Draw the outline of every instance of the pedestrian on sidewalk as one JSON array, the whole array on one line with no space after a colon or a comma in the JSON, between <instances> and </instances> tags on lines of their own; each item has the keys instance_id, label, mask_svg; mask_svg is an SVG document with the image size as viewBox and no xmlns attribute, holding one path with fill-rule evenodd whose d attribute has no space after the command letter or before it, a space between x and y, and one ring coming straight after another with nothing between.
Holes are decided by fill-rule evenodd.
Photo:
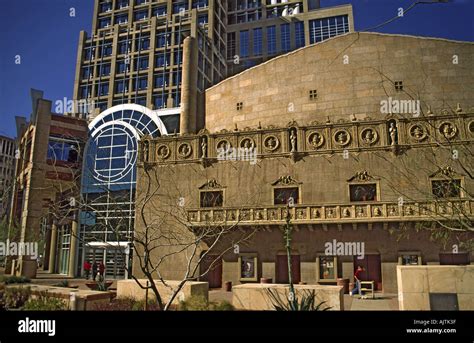
<instances>
[{"instance_id":1,"label":"pedestrian on sidewalk","mask_svg":"<svg viewBox=\"0 0 474 343\"><path fill-rule=\"evenodd\" d=\"M93 274L92 276L94 281L96 281L98 267L98 263L94 262L92 266L92 274Z\"/></svg>"},{"instance_id":2,"label":"pedestrian on sidewalk","mask_svg":"<svg viewBox=\"0 0 474 343\"><path fill-rule=\"evenodd\" d=\"M104 277L105 267L102 261L99 264L98 270L99 268L99 274L102 280Z\"/></svg>"},{"instance_id":3,"label":"pedestrian on sidewalk","mask_svg":"<svg viewBox=\"0 0 474 343\"><path fill-rule=\"evenodd\" d=\"M361 266L359 264L354 274L354 287L352 291L350 292L350 296L352 296L356 294L356 291L361 297L362 295L361 289L361 285L360 283L361 279L360 275L365 269Z\"/></svg>"},{"instance_id":4,"label":"pedestrian on sidewalk","mask_svg":"<svg viewBox=\"0 0 474 343\"><path fill-rule=\"evenodd\" d=\"M91 269L91 265L89 261L87 260L86 260L83 265L84 272L86 280L90 279L89 278L90 273Z\"/></svg>"}]
</instances>

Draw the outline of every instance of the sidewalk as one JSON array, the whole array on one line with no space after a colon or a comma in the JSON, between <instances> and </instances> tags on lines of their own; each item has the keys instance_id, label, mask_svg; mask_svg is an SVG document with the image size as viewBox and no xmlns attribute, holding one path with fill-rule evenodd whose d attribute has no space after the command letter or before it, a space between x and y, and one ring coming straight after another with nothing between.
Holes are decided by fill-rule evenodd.
<instances>
[{"instance_id":1,"label":"sidewalk","mask_svg":"<svg viewBox=\"0 0 474 343\"><path fill-rule=\"evenodd\" d=\"M375 293L375 299L370 298L366 299L361 299L357 296L344 295L344 302L345 310L354 311L399 311L398 300L398 294L393 294Z\"/></svg>"},{"instance_id":2,"label":"sidewalk","mask_svg":"<svg viewBox=\"0 0 474 343\"><path fill-rule=\"evenodd\" d=\"M393 294L375 293L375 299L361 299L357 296L352 297L348 295L344 295L344 311L399 311L398 298L397 294ZM227 292L223 290L215 289L209 290L209 300L218 302L219 301L225 300L232 303L232 292Z\"/></svg>"}]
</instances>

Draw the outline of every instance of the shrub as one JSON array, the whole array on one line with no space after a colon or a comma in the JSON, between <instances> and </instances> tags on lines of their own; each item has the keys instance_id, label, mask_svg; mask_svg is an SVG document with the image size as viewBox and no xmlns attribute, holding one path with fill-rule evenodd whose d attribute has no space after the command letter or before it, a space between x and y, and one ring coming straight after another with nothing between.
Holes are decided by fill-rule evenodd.
<instances>
[{"instance_id":1,"label":"shrub","mask_svg":"<svg viewBox=\"0 0 474 343\"><path fill-rule=\"evenodd\" d=\"M4 296L5 290L5 285L4 283L0 283L0 311L5 310L5 300Z\"/></svg>"},{"instance_id":2,"label":"shrub","mask_svg":"<svg viewBox=\"0 0 474 343\"><path fill-rule=\"evenodd\" d=\"M143 311L144 309L145 301L143 300L139 300L141 301L135 301L134 305L133 303L132 310L135 311ZM159 307L158 303L154 300L148 300L147 310L150 311L155 311L160 310Z\"/></svg>"},{"instance_id":3,"label":"shrub","mask_svg":"<svg viewBox=\"0 0 474 343\"><path fill-rule=\"evenodd\" d=\"M136 299L129 297L124 298L116 298L109 302L97 302L92 306L92 310L99 311L144 311L144 300L140 301L134 300ZM156 311L160 309L156 301L150 300L148 302L148 311Z\"/></svg>"},{"instance_id":4,"label":"shrub","mask_svg":"<svg viewBox=\"0 0 474 343\"><path fill-rule=\"evenodd\" d=\"M297 296L293 296L293 299L290 298L288 293L282 300L280 293L271 289L267 289L267 293L270 299L275 310L280 311L327 311L332 307L324 307L326 302L324 301L317 304L316 301L316 294L314 290L310 291L304 291L301 298L301 301L299 301Z\"/></svg>"},{"instance_id":5,"label":"shrub","mask_svg":"<svg viewBox=\"0 0 474 343\"><path fill-rule=\"evenodd\" d=\"M5 305L6 309L17 309L22 307L27 301L31 295L31 291L29 287L12 287L10 288L6 288L4 295L5 301Z\"/></svg>"},{"instance_id":6,"label":"shrub","mask_svg":"<svg viewBox=\"0 0 474 343\"><path fill-rule=\"evenodd\" d=\"M234 311L235 309L233 305L227 301L223 300L225 301L223 301L216 303L211 303L209 307L209 310L218 311Z\"/></svg>"},{"instance_id":7,"label":"shrub","mask_svg":"<svg viewBox=\"0 0 474 343\"><path fill-rule=\"evenodd\" d=\"M190 296L186 301L181 301L178 307L178 310L185 311L233 311L234 309L233 305L226 301L216 302L208 302L204 296Z\"/></svg>"},{"instance_id":8,"label":"shrub","mask_svg":"<svg viewBox=\"0 0 474 343\"><path fill-rule=\"evenodd\" d=\"M23 276L3 276L2 278L1 276L0 282L4 282L6 284L15 284L30 283L31 281L30 279Z\"/></svg>"},{"instance_id":9,"label":"shrub","mask_svg":"<svg viewBox=\"0 0 474 343\"><path fill-rule=\"evenodd\" d=\"M42 293L38 298L34 299L29 299L22 308L23 310L38 311L63 311L68 309L67 305L61 299Z\"/></svg>"},{"instance_id":10,"label":"shrub","mask_svg":"<svg viewBox=\"0 0 474 343\"><path fill-rule=\"evenodd\" d=\"M186 311L204 311L208 310L209 305L207 299L203 296L192 296L187 299L187 300L182 301L181 300L177 310Z\"/></svg>"},{"instance_id":11,"label":"shrub","mask_svg":"<svg viewBox=\"0 0 474 343\"><path fill-rule=\"evenodd\" d=\"M92 307L92 310L97 311L128 311L132 310L133 305L136 301L132 298L116 298L109 302L103 302L105 301L97 302L93 303Z\"/></svg>"},{"instance_id":12,"label":"shrub","mask_svg":"<svg viewBox=\"0 0 474 343\"><path fill-rule=\"evenodd\" d=\"M70 287L69 282L67 279L65 279L63 280L57 284L53 286L68 288Z\"/></svg>"}]
</instances>

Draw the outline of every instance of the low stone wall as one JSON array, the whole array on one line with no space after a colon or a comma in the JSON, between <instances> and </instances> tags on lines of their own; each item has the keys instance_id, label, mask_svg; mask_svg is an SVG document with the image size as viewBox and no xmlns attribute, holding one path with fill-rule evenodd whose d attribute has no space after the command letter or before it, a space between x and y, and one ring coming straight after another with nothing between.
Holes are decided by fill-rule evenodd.
<instances>
[{"instance_id":1,"label":"low stone wall","mask_svg":"<svg viewBox=\"0 0 474 343\"><path fill-rule=\"evenodd\" d=\"M174 299L173 304L178 304L180 300L185 300L191 296L204 296L207 301L208 297L209 286L208 282L199 282L191 281L186 283L182 290L178 294L178 296ZM117 283L117 298L130 297L139 300L145 300L145 290L140 287L135 280L119 280ZM169 287L166 286L161 282L156 279L155 283L162 299L165 303L170 298L173 289L177 287L180 281L165 281ZM151 288L148 292L149 299L154 299L154 294ZM145 286L147 281L143 278L138 281Z\"/></svg>"},{"instance_id":2,"label":"low stone wall","mask_svg":"<svg viewBox=\"0 0 474 343\"><path fill-rule=\"evenodd\" d=\"M244 284L242 285L233 286L233 297L232 299L233 305L236 309L247 310L273 310L274 308L267 292L270 288L279 294L281 299L288 299L289 285L277 284ZM316 296L316 305L323 301L327 302L322 307L331 307L331 310L344 310L343 286L305 285L294 285L296 295L300 300L304 293L315 290Z\"/></svg>"},{"instance_id":3,"label":"low stone wall","mask_svg":"<svg viewBox=\"0 0 474 343\"><path fill-rule=\"evenodd\" d=\"M446 306L446 309L455 309L456 301L458 310L474 310L474 265L457 266L453 265L423 265L421 266L397 266L397 273L399 308L401 310L423 310L441 309L439 306ZM434 299L437 295L443 299L438 300ZM433 304L437 301L438 305Z\"/></svg>"},{"instance_id":4,"label":"low stone wall","mask_svg":"<svg viewBox=\"0 0 474 343\"><path fill-rule=\"evenodd\" d=\"M71 293L74 293L76 299L75 310L82 311L89 310L93 310L95 304L100 302L109 303L112 294L108 292L95 291L89 290L81 290L70 288L31 284L13 284L5 287L9 288L17 288L19 287L30 288L31 292L31 296L33 299L43 295L60 299L62 299L66 306L71 310Z\"/></svg>"}]
</instances>

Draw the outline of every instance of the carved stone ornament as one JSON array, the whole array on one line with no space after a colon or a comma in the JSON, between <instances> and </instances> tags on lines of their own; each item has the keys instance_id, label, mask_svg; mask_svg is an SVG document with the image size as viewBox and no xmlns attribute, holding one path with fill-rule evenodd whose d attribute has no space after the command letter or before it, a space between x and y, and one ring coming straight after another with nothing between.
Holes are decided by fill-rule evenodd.
<instances>
[{"instance_id":1,"label":"carved stone ornament","mask_svg":"<svg viewBox=\"0 0 474 343\"><path fill-rule=\"evenodd\" d=\"M468 124L468 129L471 134L474 134L474 120L472 121Z\"/></svg>"},{"instance_id":2,"label":"carved stone ornament","mask_svg":"<svg viewBox=\"0 0 474 343\"><path fill-rule=\"evenodd\" d=\"M449 166L445 166L439 169L435 172L430 175L430 178L437 177L442 177L451 178L460 176L459 174L455 172L453 168Z\"/></svg>"},{"instance_id":3,"label":"carved stone ornament","mask_svg":"<svg viewBox=\"0 0 474 343\"><path fill-rule=\"evenodd\" d=\"M226 151L230 148L232 148L232 144L227 140L225 139L223 139L219 141L218 142L216 145L217 151Z\"/></svg>"},{"instance_id":4,"label":"carved stone ornament","mask_svg":"<svg viewBox=\"0 0 474 343\"><path fill-rule=\"evenodd\" d=\"M363 145L372 145L376 143L378 139L378 134L376 129L370 127L368 128L364 128L360 133L360 140Z\"/></svg>"},{"instance_id":5,"label":"carved stone ornament","mask_svg":"<svg viewBox=\"0 0 474 343\"><path fill-rule=\"evenodd\" d=\"M178 156L181 158L187 158L191 155L192 151L192 148L190 144L188 143L183 143L178 146Z\"/></svg>"},{"instance_id":6,"label":"carved stone ornament","mask_svg":"<svg viewBox=\"0 0 474 343\"><path fill-rule=\"evenodd\" d=\"M365 182L370 181L375 179L374 177L369 174L367 170L363 170L363 171L356 172L352 177L347 180L349 182Z\"/></svg>"},{"instance_id":7,"label":"carved stone ornament","mask_svg":"<svg viewBox=\"0 0 474 343\"><path fill-rule=\"evenodd\" d=\"M167 159L170 155L170 149L167 144L163 144L159 146L158 147L156 151L157 151L157 158L161 160Z\"/></svg>"},{"instance_id":8,"label":"carved stone ornament","mask_svg":"<svg viewBox=\"0 0 474 343\"><path fill-rule=\"evenodd\" d=\"M308 141L307 139L308 144L311 148L315 150L319 148L323 145L325 140L323 134L319 132L315 131L312 131L308 136Z\"/></svg>"},{"instance_id":9,"label":"carved stone ornament","mask_svg":"<svg viewBox=\"0 0 474 343\"><path fill-rule=\"evenodd\" d=\"M375 207L373 211L374 216L378 217L382 215L382 211L380 207Z\"/></svg>"},{"instance_id":10,"label":"carved stone ornament","mask_svg":"<svg viewBox=\"0 0 474 343\"><path fill-rule=\"evenodd\" d=\"M143 146L143 160L144 162L148 162L149 160L149 154L150 144L149 140L144 140L143 143L142 148Z\"/></svg>"},{"instance_id":11,"label":"carved stone ornament","mask_svg":"<svg viewBox=\"0 0 474 343\"><path fill-rule=\"evenodd\" d=\"M286 176L282 176L272 183L273 186L279 185L280 186L296 185L301 184L290 176L288 175Z\"/></svg>"},{"instance_id":12,"label":"carved stone ornament","mask_svg":"<svg viewBox=\"0 0 474 343\"><path fill-rule=\"evenodd\" d=\"M445 138L450 139L454 138L456 136L457 132L457 127L452 123L448 122L444 122L440 125L439 130L440 132Z\"/></svg>"},{"instance_id":13,"label":"carved stone ornament","mask_svg":"<svg viewBox=\"0 0 474 343\"><path fill-rule=\"evenodd\" d=\"M202 136L200 141L201 143L201 158L203 158L203 159L207 157L207 138L206 136Z\"/></svg>"},{"instance_id":14,"label":"carved stone ornament","mask_svg":"<svg viewBox=\"0 0 474 343\"><path fill-rule=\"evenodd\" d=\"M427 137L427 129L420 123L419 123L412 125L409 129L409 134L412 139L416 141L420 142L426 139Z\"/></svg>"},{"instance_id":15,"label":"carved stone ornament","mask_svg":"<svg viewBox=\"0 0 474 343\"><path fill-rule=\"evenodd\" d=\"M239 145L241 148L248 149L253 149L255 147L255 143L253 139L249 137L246 137L241 140Z\"/></svg>"},{"instance_id":16,"label":"carved stone ornament","mask_svg":"<svg viewBox=\"0 0 474 343\"><path fill-rule=\"evenodd\" d=\"M279 139L276 136L272 135L268 135L264 140L264 147L266 151L273 152L278 149L280 143Z\"/></svg>"},{"instance_id":17,"label":"carved stone ornament","mask_svg":"<svg viewBox=\"0 0 474 343\"><path fill-rule=\"evenodd\" d=\"M348 131L344 129L340 129L335 132L333 136L333 139L336 145L341 146L345 146L349 144L351 139L351 137Z\"/></svg>"},{"instance_id":18,"label":"carved stone ornament","mask_svg":"<svg viewBox=\"0 0 474 343\"><path fill-rule=\"evenodd\" d=\"M198 188L201 189L220 189L225 188L217 182L216 179L209 179L208 181Z\"/></svg>"}]
</instances>

